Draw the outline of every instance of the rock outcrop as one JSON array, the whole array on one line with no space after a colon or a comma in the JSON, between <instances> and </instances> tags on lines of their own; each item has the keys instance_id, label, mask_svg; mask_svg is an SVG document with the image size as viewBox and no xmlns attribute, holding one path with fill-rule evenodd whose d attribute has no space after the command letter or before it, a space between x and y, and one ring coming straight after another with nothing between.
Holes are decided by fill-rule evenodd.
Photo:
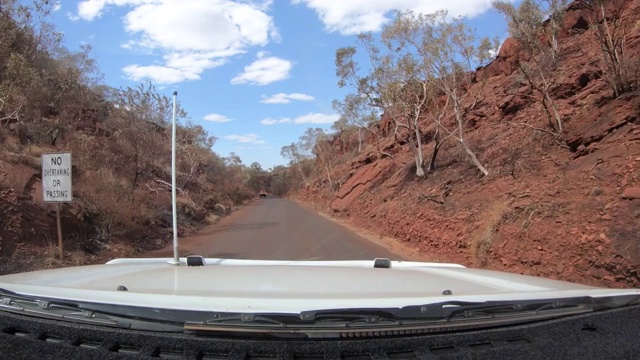
<instances>
[{"instance_id":1,"label":"rock outcrop","mask_svg":"<svg viewBox=\"0 0 640 360\"><path fill-rule=\"evenodd\" d=\"M605 78L601 52L588 23L591 14L581 1L576 1L568 8L560 41L559 66L553 73L551 93L564 124L564 132L560 138L547 134L548 121L538 98L520 79L519 63L529 60L513 39L506 39L493 62L475 72L476 79L487 78L486 87L466 129L466 141L489 171L489 177L481 178L455 143L449 142L440 151L437 170L418 181L412 174L412 157L407 145L394 147L393 159L378 157L371 161L353 162L341 171L352 174L333 197L331 207L339 214L347 214L355 224L410 244L420 251L426 260L446 261L605 286L640 286L640 106L638 89L614 99ZM627 24L626 55L637 71L640 61L640 0L628 1L623 9L623 22ZM380 125L381 133L392 143L393 128L390 119L383 116ZM327 194L318 186L305 195L306 200L326 199ZM428 160L433 147L432 139L425 135L424 154ZM610 1L609 6L620 5L620 0Z\"/></svg>"}]
</instances>

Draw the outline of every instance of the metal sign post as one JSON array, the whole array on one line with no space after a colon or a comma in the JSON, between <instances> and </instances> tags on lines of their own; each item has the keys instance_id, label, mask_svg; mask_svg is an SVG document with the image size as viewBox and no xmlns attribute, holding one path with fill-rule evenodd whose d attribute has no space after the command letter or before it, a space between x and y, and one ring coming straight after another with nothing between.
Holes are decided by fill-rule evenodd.
<instances>
[{"instance_id":1,"label":"metal sign post","mask_svg":"<svg viewBox=\"0 0 640 360\"><path fill-rule=\"evenodd\" d=\"M45 202L56 204L56 219L58 240L58 244L57 248L60 259L64 258L63 242L61 224L61 203L68 203L72 201L72 175L71 152L64 153L48 153L42 154L42 176L43 198Z\"/></svg>"}]
</instances>

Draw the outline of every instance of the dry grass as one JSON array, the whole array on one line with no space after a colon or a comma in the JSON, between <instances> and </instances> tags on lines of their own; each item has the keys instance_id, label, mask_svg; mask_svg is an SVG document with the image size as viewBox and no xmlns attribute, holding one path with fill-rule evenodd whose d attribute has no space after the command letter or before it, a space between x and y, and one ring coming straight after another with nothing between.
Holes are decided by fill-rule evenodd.
<instances>
[{"instance_id":1,"label":"dry grass","mask_svg":"<svg viewBox=\"0 0 640 360\"><path fill-rule=\"evenodd\" d=\"M115 176L111 170L105 169L106 170L95 172L87 172L84 174L85 180L79 188L77 193L82 195L73 200L79 205L86 214L92 217L96 220L96 231L101 237L100 241L105 241L111 238L115 229L120 226L127 217L127 209L130 209L130 200L131 192L122 179Z\"/></svg>"},{"instance_id":2,"label":"dry grass","mask_svg":"<svg viewBox=\"0 0 640 360\"><path fill-rule=\"evenodd\" d=\"M210 214L205 218L205 222L208 224L212 225L215 224L220 221L220 217L216 215L212 214Z\"/></svg>"},{"instance_id":3,"label":"dry grass","mask_svg":"<svg viewBox=\"0 0 640 360\"><path fill-rule=\"evenodd\" d=\"M510 206L506 200L501 199L495 201L489 205L482 215L483 221L481 227L476 231L472 237L470 246L471 257L476 267L483 267L487 265L488 260L495 234L499 227L505 214L510 210Z\"/></svg>"},{"instance_id":4,"label":"dry grass","mask_svg":"<svg viewBox=\"0 0 640 360\"><path fill-rule=\"evenodd\" d=\"M41 158L40 156L36 157L28 154L20 154L18 155L19 163L20 163L32 169L36 170L40 170L42 166L41 162Z\"/></svg>"},{"instance_id":5,"label":"dry grass","mask_svg":"<svg viewBox=\"0 0 640 360\"><path fill-rule=\"evenodd\" d=\"M46 149L35 144L29 144L26 148L26 153L35 158L41 158L42 154L50 151Z\"/></svg>"}]
</instances>

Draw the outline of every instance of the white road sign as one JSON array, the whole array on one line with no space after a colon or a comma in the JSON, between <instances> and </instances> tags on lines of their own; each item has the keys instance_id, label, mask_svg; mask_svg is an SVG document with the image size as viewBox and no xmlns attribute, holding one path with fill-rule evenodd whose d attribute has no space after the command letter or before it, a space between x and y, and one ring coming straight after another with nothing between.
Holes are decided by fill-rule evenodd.
<instances>
[{"instance_id":1,"label":"white road sign","mask_svg":"<svg viewBox=\"0 0 640 360\"><path fill-rule=\"evenodd\" d=\"M72 176L71 153L49 153L42 155L42 178L44 202L72 202Z\"/></svg>"}]
</instances>

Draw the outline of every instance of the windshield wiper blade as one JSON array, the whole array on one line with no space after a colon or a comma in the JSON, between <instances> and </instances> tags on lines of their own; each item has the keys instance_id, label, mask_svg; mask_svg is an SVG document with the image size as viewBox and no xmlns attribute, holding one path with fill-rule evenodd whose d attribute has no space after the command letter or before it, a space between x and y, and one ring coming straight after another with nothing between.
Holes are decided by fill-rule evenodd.
<instances>
[{"instance_id":1,"label":"windshield wiper blade","mask_svg":"<svg viewBox=\"0 0 640 360\"><path fill-rule=\"evenodd\" d=\"M300 318L306 321L334 322L356 320L373 324L382 321L390 321L401 322L410 320L433 321L486 316L513 315L547 312L553 312L557 313L593 311L598 303L589 297L577 297L579 298L540 300L506 301L469 302L461 301L452 301L430 304L410 306L399 308L388 308L372 309L368 308L352 309L319 310L302 312Z\"/></svg>"},{"instance_id":2,"label":"windshield wiper blade","mask_svg":"<svg viewBox=\"0 0 640 360\"><path fill-rule=\"evenodd\" d=\"M102 303L89 303L55 299L47 299L18 294L0 289L0 311L9 312L58 320L79 322L97 325L156 331L179 332L195 330L234 332L254 332L293 334L303 334L310 336L347 332L374 331L390 331L401 333L408 331L438 332L522 323L640 304L640 294L596 298L584 297L511 301L490 301L482 302L450 301L431 304L413 305L400 308L355 308L316 310L297 313L233 313L136 307Z\"/></svg>"},{"instance_id":3,"label":"windshield wiper blade","mask_svg":"<svg viewBox=\"0 0 640 360\"><path fill-rule=\"evenodd\" d=\"M94 325L131 329L161 331L181 331L181 327L175 325L165 324L153 320L129 318L119 315L82 308L76 304L28 297L11 294L3 291L0 295L0 311L29 316L53 320L59 320Z\"/></svg>"},{"instance_id":4,"label":"windshield wiper blade","mask_svg":"<svg viewBox=\"0 0 640 360\"><path fill-rule=\"evenodd\" d=\"M202 321L187 321L186 324L220 325L242 325L263 326L278 326L285 327L286 323L272 316L251 314L233 314L229 315L223 314L216 314L213 318Z\"/></svg>"}]
</instances>

